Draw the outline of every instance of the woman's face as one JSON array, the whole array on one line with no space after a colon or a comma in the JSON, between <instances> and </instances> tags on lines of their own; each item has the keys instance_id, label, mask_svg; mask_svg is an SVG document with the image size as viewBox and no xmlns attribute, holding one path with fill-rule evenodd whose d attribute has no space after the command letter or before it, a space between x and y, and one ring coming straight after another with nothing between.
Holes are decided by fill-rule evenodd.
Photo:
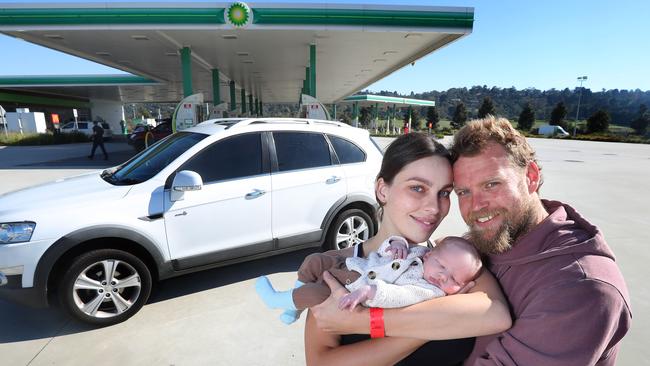
<instances>
[{"instance_id":1,"label":"woman's face","mask_svg":"<svg viewBox=\"0 0 650 366\"><path fill-rule=\"evenodd\" d=\"M384 210L380 228L386 235L403 235L409 242L416 243L426 242L449 211L450 203L450 194L452 190L452 172L450 164L447 159L435 156L420 159L407 165L394 177L393 182L389 185L381 177L376 184L377 196L384 205Z\"/></svg>"}]
</instances>

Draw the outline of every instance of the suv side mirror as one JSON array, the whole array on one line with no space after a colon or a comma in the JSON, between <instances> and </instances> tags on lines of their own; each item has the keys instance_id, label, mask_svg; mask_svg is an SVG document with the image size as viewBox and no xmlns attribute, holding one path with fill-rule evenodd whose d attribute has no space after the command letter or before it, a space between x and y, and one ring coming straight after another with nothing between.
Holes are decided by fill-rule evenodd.
<instances>
[{"instance_id":1,"label":"suv side mirror","mask_svg":"<svg viewBox=\"0 0 650 366\"><path fill-rule=\"evenodd\" d=\"M201 176L197 172L186 170L184 170L177 173L174 178L170 192L171 196L170 199L172 202L179 201L184 199L184 192L189 191L194 191L201 190L203 184Z\"/></svg>"}]
</instances>

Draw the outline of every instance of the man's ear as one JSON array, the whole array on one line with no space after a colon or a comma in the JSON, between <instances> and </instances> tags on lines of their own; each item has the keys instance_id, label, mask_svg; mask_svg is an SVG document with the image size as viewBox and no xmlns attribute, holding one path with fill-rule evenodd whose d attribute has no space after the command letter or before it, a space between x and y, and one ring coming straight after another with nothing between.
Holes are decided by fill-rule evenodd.
<instances>
[{"instance_id":1,"label":"man's ear","mask_svg":"<svg viewBox=\"0 0 650 366\"><path fill-rule=\"evenodd\" d=\"M526 181L528 192L532 194L533 193L538 191L540 185L541 175L540 169L536 162L532 161L528 163L526 170Z\"/></svg>"},{"instance_id":2,"label":"man's ear","mask_svg":"<svg viewBox=\"0 0 650 366\"><path fill-rule=\"evenodd\" d=\"M389 191L388 186L384 180L382 179L384 178L378 178L376 181L375 186L375 190L376 196L379 200L382 205L386 204L388 200Z\"/></svg>"}]
</instances>

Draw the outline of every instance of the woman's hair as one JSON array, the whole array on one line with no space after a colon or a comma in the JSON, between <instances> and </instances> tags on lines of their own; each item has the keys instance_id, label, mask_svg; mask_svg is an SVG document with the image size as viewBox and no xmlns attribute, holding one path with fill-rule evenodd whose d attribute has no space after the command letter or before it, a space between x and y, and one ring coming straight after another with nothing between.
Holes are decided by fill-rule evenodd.
<instances>
[{"instance_id":1,"label":"woman's hair","mask_svg":"<svg viewBox=\"0 0 650 366\"><path fill-rule=\"evenodd\" d=\"M380 171L377 176L376 180L383 179L386 184L390 185L397 174L408 164L426 157L437 156L441 157L451 162L451 156L446 147L429 136L423 133L408 133L397 138L389 145L384 154ZM381 220L383 211L383 207L385 203L381 202L375 193L377 202L380 206L378 213L379 220Z\"/></svg>"}]
</instances>

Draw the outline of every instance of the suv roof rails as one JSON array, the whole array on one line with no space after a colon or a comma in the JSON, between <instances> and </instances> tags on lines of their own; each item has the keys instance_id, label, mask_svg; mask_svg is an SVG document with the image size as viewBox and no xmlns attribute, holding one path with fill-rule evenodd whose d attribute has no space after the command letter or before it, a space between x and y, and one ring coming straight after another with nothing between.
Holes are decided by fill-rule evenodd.
<instances>
[{"instance_id":1,"label":"suv roof rails","mask_svg":"<svg viewBox=\"0 0 650 366\"><path fill-rule=\"evenodd\" d=\"M254 124L261 124L265 123L274 124L320 124L330 125L340 127L350 127L349 125L336 121L322 120L299 118L248 118L240 121L229 127L247 126Z\"/></svg>"}]
</instances>

